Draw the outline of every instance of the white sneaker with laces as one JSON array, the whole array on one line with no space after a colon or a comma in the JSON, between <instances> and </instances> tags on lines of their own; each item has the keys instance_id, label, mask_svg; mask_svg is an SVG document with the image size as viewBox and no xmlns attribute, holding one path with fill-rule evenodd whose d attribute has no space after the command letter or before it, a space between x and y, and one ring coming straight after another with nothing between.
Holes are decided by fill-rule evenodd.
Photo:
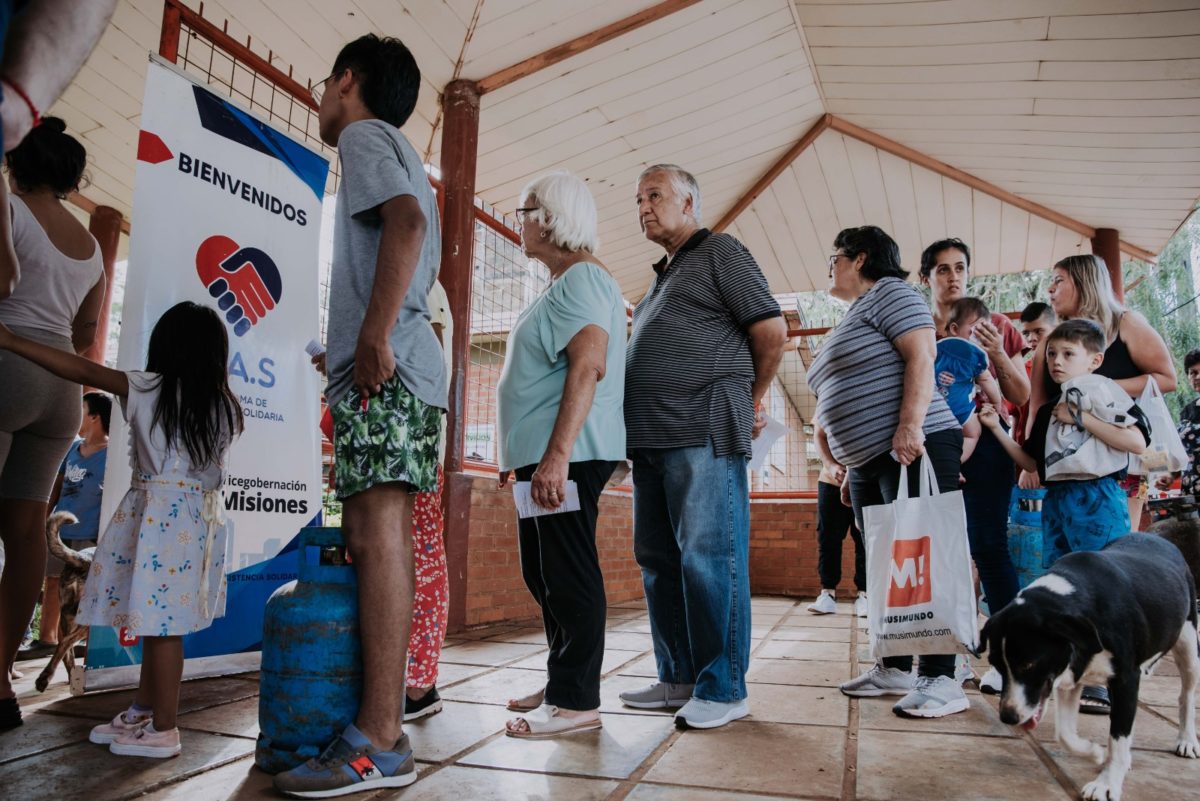
<instances>
[{"instance_id":1,"label":"white sneaker with laces","mask_svg":"<svg viewBox=\"0 0 1200 801\"><path fill-rule=\"evenodd\" d=\"M918 676L912 690L893 707L893 712L898 715L908 717L937 718L964 711L969 708L970 703L961 686L954 678L947 676L928 677Z\"/></svg>"},{"instance_id":2,"label":"white sneaker with laces","mask_svg":"<svg viewBox=\"0 0 1200 801\"><path fill-rule=\"evenodd\" d=\"M979 684L981 692L992 695L997 695L1001 694L1003 687L1003 682L1001 674L994 668L990 668L980 680Z\"/></svg>"},{"instance_id":3,"label":"white sneaker with laces","mask_svg":"<svg viewBox=\"0 0 1200 801\"><path fill-rule=\"evenodd\" d=\"M974 672L970 665L969 661L965 655L960 654L956 656L956 661L954 679L960 686L970 679L974 678Z\"/></svg>"},{"instance_id":4,"label":"white sneaker with laces","mask_svg":"<svg viewBox=\"0 0 1200 801\"><path fill-rule=\"evenodd\" d=\"M887 668L880 661L856 678L838 685L843 694L854 697L877 697L891 695L902 696L908 694L914 686L914 678L911 671L907 672L896 668Z\"/></svg>"},{"instance_id":5,"label":"white sneaker with laces","mask_svg":"<svg viewBox=\"0 0 1200 801\"><path fill-rule=\"evenodd\" d=\"M863 618L867 618L869 615L867 596L865 592L859 592L854 603L854 614L858 617Z\"/></svg>"},{"instance_id":6,"label":"white sneaker with laces","mask_svg":"<svg viewBox=\"0 0 1200 801\"><path fill-rule=\"evenodd\" d=\"M834 590L823 589L814 603L808 605L807 609L810 613L822 615L829 614L833 614L837 612L837 605L834 596Z\"/></svg>"}]
</instances>

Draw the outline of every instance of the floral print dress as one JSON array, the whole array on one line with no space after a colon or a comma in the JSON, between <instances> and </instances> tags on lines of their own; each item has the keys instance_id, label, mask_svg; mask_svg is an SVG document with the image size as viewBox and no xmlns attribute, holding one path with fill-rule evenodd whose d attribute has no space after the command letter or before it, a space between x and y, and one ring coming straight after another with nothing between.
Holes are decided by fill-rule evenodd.
<instances>
[{"instance_id":1,"label":"floral print dress","mask_svg":"<svg viewBox=\"0 0 1200 801\"><path fill-rule=\"evenodd\" d=\"M152 426L159 377L152 373L130 372L130 393L121 405L130 429L131 484L99 541L81 602L78 620L81 624L120 627L135 636L170 636L187 634L208 627L214 618L224 616L226 595L225 558L232 525L226 518L220 493L226 444L219 464L198 471L191 466L186 450L166 446L162 431Z\"/></svg>"},{"instance_id":2,"label":"floral print dress","mask_svg":"<svg viewBox=\"0 0 1200 801\"><path fill-rule=\"evenodd\" d=\"M1180 422L1178 432L1190 459L1189 464L1183 471L1181 482L1181 494L1196 496L1200 493L1200 398L1184 407L1180 416Z\"/></svg>"}]
</instances>

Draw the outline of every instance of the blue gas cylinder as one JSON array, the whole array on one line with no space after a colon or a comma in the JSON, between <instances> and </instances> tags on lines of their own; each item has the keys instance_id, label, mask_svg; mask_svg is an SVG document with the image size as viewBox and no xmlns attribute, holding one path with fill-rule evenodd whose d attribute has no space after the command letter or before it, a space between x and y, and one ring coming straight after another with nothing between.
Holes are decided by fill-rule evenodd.
<instances>
[{"instance_id":1,"label":"blue gas cylinder","mask_svg":"<svg viewBox=\"0 0 1200 801\"><path fill-rule=\"evenodd\" d=\"M255 759L258 768L272 774L291 769L317 754L356 717L360 700L362 677L356 574L348 561L340 529L315 527L301 529L298 578L273 592L265 607L260 688L259 727Z\"/></svg>"}]
</instances>

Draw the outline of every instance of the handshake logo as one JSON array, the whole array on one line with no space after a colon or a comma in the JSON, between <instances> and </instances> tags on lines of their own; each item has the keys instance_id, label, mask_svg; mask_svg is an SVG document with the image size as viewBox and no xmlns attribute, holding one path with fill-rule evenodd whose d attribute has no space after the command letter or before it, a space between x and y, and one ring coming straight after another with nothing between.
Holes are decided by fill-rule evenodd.
<instances>
[{"instance_id":1,"label":"handshake logo","mask_svg":"<svg viewBox=\"0 0 1200 801\"><path fill-rule=\"evenodd\" d=\"M196 254L196 267L198 275L237 336L243 336L279 303L282 291L282 281L279 271L271 257L258 248L240 246L228 236L213 235L202 242Z\"/></svg>"}]
</instances>

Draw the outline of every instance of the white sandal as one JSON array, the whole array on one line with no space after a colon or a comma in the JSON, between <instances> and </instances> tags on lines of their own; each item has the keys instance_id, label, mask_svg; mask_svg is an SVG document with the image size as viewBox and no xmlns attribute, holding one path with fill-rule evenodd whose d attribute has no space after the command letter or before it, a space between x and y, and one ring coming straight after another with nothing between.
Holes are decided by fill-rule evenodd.
<instances>
[{"instance_id":1,"label":"white sandal","mask_svg":"<svg viewBox=\"0 0 1200 801\"><path fill-rule=\"evenodd\" d=\"M522 739L547 739L577 732L596 730L603 728L597 711L597 718L574 718L561 715L558 706L544 704L522 717L515 718L506 725L505 733L511 737ZM510 726L521 720L525 721L528 731L514 731Z\"/></svg>"}]
</instances>

